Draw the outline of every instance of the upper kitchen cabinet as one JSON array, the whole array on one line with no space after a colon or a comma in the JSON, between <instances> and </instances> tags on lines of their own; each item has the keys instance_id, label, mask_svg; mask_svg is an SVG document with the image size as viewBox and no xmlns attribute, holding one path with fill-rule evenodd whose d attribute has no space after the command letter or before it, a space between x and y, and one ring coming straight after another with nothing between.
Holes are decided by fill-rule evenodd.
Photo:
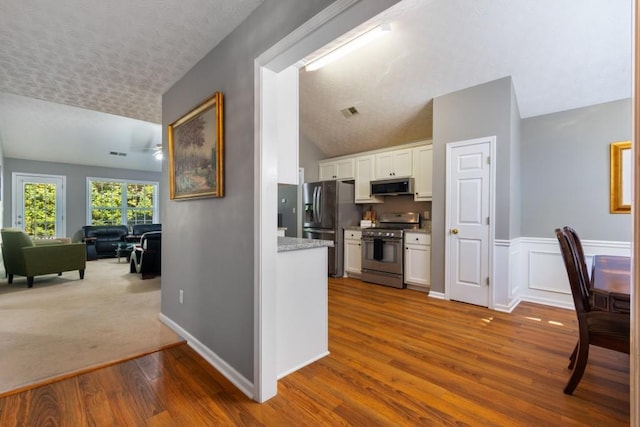
<instances>
[{"instance_id":1,"label":"upper kitchen cabinet","mask_svg":"<svg viewBox=\"0 0 640 427\"><path fill-rule=\"evenodd\" d=\"M413 161L414 191L415 189L414 200L417 201L432 201L432 166L433 160L432 145L427 145L413 148Z\"/></svg>"},{"instance_id":2,"label":"upper kitchen cabinet","mask_svg":"<svg viewBox=\"0 0 640 427\"><path fill-rule=\"evenodd\" d=\"M374 180L374 175L375 155L365 155L356 157L355 162L355 203L383 203L383 199L371 195L371 187L370 183L373 178Z\"/></svg>"},{"instance_id":3,"label":"upper kitchen cabinet","mask_svg":"<svg viewBox=\"0 0 640 427\"><path fill-rule=\"evenodd\" d=\"M412 149L410 148L379 153L375 155L375 179L384 179L396 177L407 177L412 176L412 169L413 165L412 160Z\"/></svg>"},{"instance_id":4,"label":"upper kitchen cabinet","mask_svg":"<svg viewBox=\"0 0 640 427\"><path fill-rule=\"evenodd\" d=\"M319 162L319 180L350 180L355 178L355 158L345 158L345 159L322 161Z\"/></svg>"}]
</instances>

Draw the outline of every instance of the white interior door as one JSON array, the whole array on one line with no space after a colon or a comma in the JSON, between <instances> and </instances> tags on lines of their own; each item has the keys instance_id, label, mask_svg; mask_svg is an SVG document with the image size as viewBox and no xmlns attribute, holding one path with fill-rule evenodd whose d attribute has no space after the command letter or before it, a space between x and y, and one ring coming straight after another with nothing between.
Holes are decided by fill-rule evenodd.
<instances>
[{"instance_id":1,"label":"white interior door","mask_svg":"<svg viewBox=\"0 0 640 427\"><path fill-rule=\"evenodd\" d=\"M40 175L12 173L13 186L12 221L14 227L21 228L29 235L37 238L60 237L66 236L64 216L65 212L64 176Z\"/></svg>"},{"instance_id":2,"label":"white interior door","mask_svg":"<svg viewBox=\"0 0 640 427\"><path fill-rule=\"evenodd\" d=\"M448 293L450 299L487 307L489 306L490 260L490 233L491 173L490 155L492 148L491 139L487 138L447 144L447 217Z\"/></svg>"}]
</instances>

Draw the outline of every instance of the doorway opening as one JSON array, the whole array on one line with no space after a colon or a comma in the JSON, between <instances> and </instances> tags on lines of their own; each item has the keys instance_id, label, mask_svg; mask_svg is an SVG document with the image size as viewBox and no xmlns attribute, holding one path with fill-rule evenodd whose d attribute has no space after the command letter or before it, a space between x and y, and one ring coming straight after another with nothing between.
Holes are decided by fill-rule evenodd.
<instances>
[{"instance_id":1,"label":"doorway opening","mask_svg":"<svg viewBox=\"0 0 640 427\"><path fill-rule=\"evenodd\" d=\"M66 236L65 216L66 202L65 190L66 176L18 173L14 172L12 176L13 187L12 192L12 226L24 230L31 238L49 238Z\"/></svg>"}]
</instances>

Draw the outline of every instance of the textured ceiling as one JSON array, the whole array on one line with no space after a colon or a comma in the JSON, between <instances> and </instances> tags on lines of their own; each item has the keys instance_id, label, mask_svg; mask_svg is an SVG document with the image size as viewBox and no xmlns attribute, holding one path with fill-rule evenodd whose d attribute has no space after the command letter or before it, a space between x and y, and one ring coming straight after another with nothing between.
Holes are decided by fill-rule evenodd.
<instances>
[{"instance_id":1,"label":"textured ceiling","mask_svg":"<svg viewBox=\"0 0 640 427\"><path fill-rule=\"evenodd\" d=\"M161 95L201 59L254 10L261 0L183 0L179 1L137 0L23 0L0 1L0 91L157 123L161 123Z\"/></svg>"},{"instance_id":2,"label":"textured ceiling","mask_svg":"<svg viewBox=\"0 0 640 427\"><path fill-rule=\"evenodd\" d=\"M391 22L392 31L368 46L316 72L300 72L300 130L303 138L313 141L328 157L389 146L432 137L433 97L511 75L523 118L629 97L631 93L631 0L404 0L392 8L344 37L348 37L378 22ZM161 170L161 163L152 160L149 149L161 142L161 95L254 10L263 0L161 0L111 1L84 0L15 0L0 2L0 140L6 157L108 166L144 170ZM340 110L354 106L360 113L346 119ZM109 151L126 152L127 156L109 156Z\"/></svg>"},{"instance_id":3,"label":"textured ceiling","mask_svg":"<svg viewBox=\"0 0 640 427\"><path fill-rule=\"evenodd\" d=\"M302 137L313 142L330 157L432 138L432 98L507 76L512 76L521 116L530 117L630 97L632 74L632 41L631 0L405 0L342 38L346 39L378 23L391 23L392 31L350 55L314 72L300 71L300 126ZM340 111L353 105L360 113L347 118Z\"/></svg>"},{"instance_id":4,"label":"textured ceiling","mask_svg":"<svg viewBox=\"0 0 640 427\"><path fill-rule=\"evenodd\" d=\"M167 90L248 16L263 0L106 0L10 0L0 2L0 138L5 156L11 157L84 164L90 159L106 166L161 171L160 162L135 162L141 147L130 143L141 139L134 129L156 127L151 134L160 135L161 111L161 96ZM115 163L107 152L116 150L130 153ZM54 141L63 143L65 149L53 153ZM103 117L84 110L109 113ZM67 150L77 156L63 157ZM80 108L57 107L53 103ZM23 99L10 95L19 95L35 99ZM30 150L25 150L23 145L28 142ZM136 120L150 122L134 124Z\"/></svg>"}]
</instances>

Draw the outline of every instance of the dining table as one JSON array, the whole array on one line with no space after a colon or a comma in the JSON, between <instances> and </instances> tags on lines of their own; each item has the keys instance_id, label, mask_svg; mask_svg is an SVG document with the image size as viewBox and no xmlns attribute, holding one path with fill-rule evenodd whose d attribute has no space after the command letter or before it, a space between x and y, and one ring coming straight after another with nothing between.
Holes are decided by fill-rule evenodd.
<instances>
[{"instance_id":1,"label":"dining table","mask_svg":"<svg viewBox=\"0 0 640 427\"><path fill-rule=\"evenodd\" d=\"M595 255L593 258L591 281L592 301L592 308L598 310L623 313L630 313L631 266L631 258L627 256L601 255Z\"/></svg>"}]
</instances>

